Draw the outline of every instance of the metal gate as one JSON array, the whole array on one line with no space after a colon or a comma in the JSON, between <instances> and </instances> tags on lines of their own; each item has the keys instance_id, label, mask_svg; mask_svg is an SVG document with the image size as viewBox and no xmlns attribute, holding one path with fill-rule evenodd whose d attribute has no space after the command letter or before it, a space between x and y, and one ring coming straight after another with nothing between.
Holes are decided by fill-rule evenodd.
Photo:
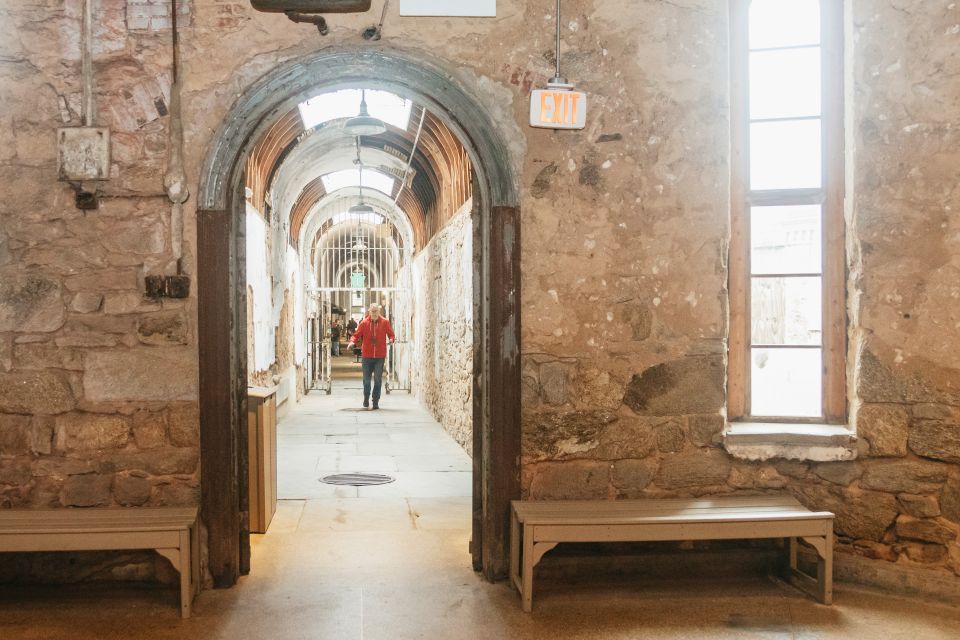
<instances>
[{"instance_id":1,"label":"metal gate","mask_svg":"<svg viewBox=\"0 0 960 640\"><path fill-rule=\"evenodd\" d=\"M379 303L396 332L396 343L389 348L384 370L386 394L396 389L410 390L408 346L409 319L400 317L410 313L412 300L409 287L398 286L401 280L410 280L403 267L409 252L405 250L402 235L386 217L373 211L353 212L349 211L333 216L321 226L313 264L316 270L318 286L307 291L315 301L316 317L311 319L308 337L311 379L311 388L331 394L333 385L331 325L336 318L344 329L340 344L346 344L345 328L350 318L360 322L371 304Z\"/></svg>"}]
</instances>

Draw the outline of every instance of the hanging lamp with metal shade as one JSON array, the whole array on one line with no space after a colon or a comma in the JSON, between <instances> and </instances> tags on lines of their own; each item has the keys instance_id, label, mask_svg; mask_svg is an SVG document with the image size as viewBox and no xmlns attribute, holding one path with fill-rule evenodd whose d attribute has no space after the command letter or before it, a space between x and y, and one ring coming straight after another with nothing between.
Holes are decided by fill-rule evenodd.
<instances>
[{"instance_id":1,"label":"hanging lamp with metal shade","mask_svg":"<svg viewBox=\"0 0 960 640\"><path fill-rule=\"evenodd\" d=\"M358 166L359 176L359 180L360 200L359 204L353 205L348 209L348 213L352 215L365 214L370 214L374 213L374 208L364 203L363 196L363 181L362 174L363 166L360 153L360 141L358 136L356 140L357 159L353 162ZM365 111L365 107L363 105L360 110Z\"/></svg>"},{"instance_id":2,"label":"hanging lamp with metal shade","mask_svg":"<svg viewBox=\"0 0 960 640\"><path fill-rule=\"evenodd\" d=\"M365 90L362 90L361 98L360 111L358 115L346 121L343 127L344 131L354 136L366 136L379 135L385 133L387 129L386 125L381 119L370 116L365 99Z\"/></svg>"}]
</instances>

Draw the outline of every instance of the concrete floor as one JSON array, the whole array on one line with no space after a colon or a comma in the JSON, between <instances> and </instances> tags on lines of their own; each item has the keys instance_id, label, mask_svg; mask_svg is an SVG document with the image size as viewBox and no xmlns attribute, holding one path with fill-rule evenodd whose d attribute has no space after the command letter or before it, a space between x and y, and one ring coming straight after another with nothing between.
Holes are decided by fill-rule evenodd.
<instances>
[{"instance_id":1,"label":"concrete floor","mask_svg":"<svg viewBox=\"0 0 960 640\"><path fill-rule=\"evenodd\" d=\"M380 412L343 411L359 404L357 397L336 392L331 396L312 394L282 421L279 435L281 503L268 535L253 537L252 573L232 589L203 592L196 600L192 619L179 620L175 590L85 586L6 589L0 592L0 639L257 639L363 640L640 639L853 639L956 640L960 635L960 609L871 593L838 584L833 607L824 607L786 585L762 577L682 576L668 582L647 577L599 578L591 582L542 579L536 586L533 614L521 613L518 595L505 583L487 584L471 570L468 551L470 507L468 457L405 393L384 396ZM398 476L397 483L357 490L319 486L318 477L337 470L383 472Z\"/></svg>"}]
</instances>

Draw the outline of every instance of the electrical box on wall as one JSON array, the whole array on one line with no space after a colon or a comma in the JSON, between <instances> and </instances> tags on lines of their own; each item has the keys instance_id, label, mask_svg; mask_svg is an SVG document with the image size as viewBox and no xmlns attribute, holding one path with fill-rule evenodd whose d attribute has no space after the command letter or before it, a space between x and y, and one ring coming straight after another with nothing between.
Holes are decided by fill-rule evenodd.
<instances>
[{"instance_id":1,"label":"electrical box on wall","mask_svg":"<svg viewBox=\"0 0 960 640\"><path fill-rule=\"evenodd\" d=\"M472 0L468 2L461 0L400 0L400 16L438 16L461 17L496 17L496 0Z\"/></svg>"},{"instance_id":2,"label":"electrical box on wall","mask_svg":"<svg viewBox=\"0 0 960 640\"><path fill-rule=\"evenodd\" d=\"M110 133L108 128L86 127L58 128L58 176L60 180L78 182L108 180L110 171Z\"/></svg>"}]
</instances>

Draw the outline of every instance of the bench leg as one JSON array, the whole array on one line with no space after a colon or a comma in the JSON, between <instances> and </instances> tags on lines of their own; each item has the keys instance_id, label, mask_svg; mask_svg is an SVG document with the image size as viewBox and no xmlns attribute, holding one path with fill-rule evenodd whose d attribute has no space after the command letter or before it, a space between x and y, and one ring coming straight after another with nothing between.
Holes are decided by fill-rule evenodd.
<instances>
[{"instance_id":1,"label":"bench leg","mask_svg":"<svg viewBox=\"0 0 960 640\"><path fill-rule=\"evenodd\" d=\"M832 604L833 586L833 532L831 531L824 536L824 545L823 554L819 554L818 548L818 594L820 602L827 605Z\"/></svg>"},{"instance_id":2,"label":"bench leg","mask_svg":"<svg viewBox=\"0 0 960 640\"><path fill-rule=\"evenodd\" d=\"M523 526L523 542L521 588L522 607L523 611L528 612L532 611L533 568L535 563L534 558L534 548L532 527Z\"/></svg>"},{"instance_id":3,"label":"bench leg","mask_svg":"<svg viewBox=\"0 0 960 640\"><path fill-rule=\"evenodd\" d=\"M792 572L798 571L797 556L797 549L798 545L796 537L787 538L787 575L790 576Z\"/></svg>"},{"instance_id":4,"label":"bench leg","mask_svg":"<svg viewBox=\"0 0 960 640\"><path fill-rule=\"evenodd\" d=\"M180 546L179 550L180 564L180 596L181 618L190 618L192 601L192 586L193 564L191 550L191 535L189 530L184 530L180 532Z\"/></svg>"},{"instance_id":5,"label":"bench leg","mask_svg":"<svg viewBox=\"0 0 960 640\"><path fill-rule=\"evenodd\" d=\"M832 604L833 578L833 531L828 531L822 536L806 536L801 539L813 548L817 555L817 574L815 578L800 570L797 562L798 550L798 538L788 538L787 561L787 577L790 582L816 598L820 602L827 605Z\"/></svg>"},{"instance_id":6,"label":"bench leg","mask_svg":"<svg viewBox=\"0 0 960 640\"><path fill-rule=\"evenodd\" d=\"M189 617L189 599L185 610L184 605L184 583L185 575L188 588L189 588L189 582L190 570L189 557L185 557L183 545L183 533L181 533L180 542L181 546L178 548L158 548L154 550L159 554L169 560L174 569L179 573L180 581L180 593L181 615L184 618Z\"/></svg>"},{"instance_id":7,"label":"bench leg","mask_svg":"<svg viewBox=\"0 0 960 640\"><path fill-rule=\"evenodd\" d=\"M520 573L520 526L515 512L511 512L511 516L510 561L510 578L512 583L518 590L522 592Z\"/></svg>"},{"instance_id":8,"label":"bench leg","mask_svg":"<svg viewBox=\"0 0 960 640\"><path fill-rule=\"evenodd\" d=\"M192 571L192 594L194 597L199 594L201 582L200 571L200 556L199 533L199 525L195 524L191 529L191 534L190 538L191 542L190 552Z\"/></svg>"},{"instance_id":9,"label":"bench leg","mask_svg":"<svg viewBox=\"0 0 960 640\"><path fill-rule=\"evenodd\" d=\"M524 612L532 612L533 571L535 567L546 553L557 546L557 542L534 542L532 527L523 526L523 533L522 575L520 579L520 588Z\"/></svg>"}]
</instances>

